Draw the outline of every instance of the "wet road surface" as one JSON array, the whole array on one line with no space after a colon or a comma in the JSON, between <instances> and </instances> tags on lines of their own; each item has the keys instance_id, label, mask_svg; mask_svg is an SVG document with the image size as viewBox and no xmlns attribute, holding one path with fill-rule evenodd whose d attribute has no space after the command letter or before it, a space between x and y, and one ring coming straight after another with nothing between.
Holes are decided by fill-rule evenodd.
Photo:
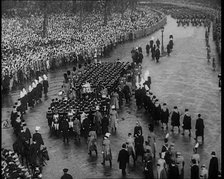
<instances>
[{"instance_id":1,"label":"wet road surface","mask_svg":"<svg viewBox=\"0 0 224 179\"><path fill-rule=\"evenodd\" d=\"M201 164L209 165L210 155L211 151L215 150L219 160L221 156L221 92L218 88L218 74L221 70L218 64L216 71L212 71L212 66L207 64L205 42L204 35L206 30L202 27L178 27L174 19L168 17L164 32L164 48L167 44L169 35L173 33L174 39L174 49L170 57L161 57L159 65L152 61L150 56L146 57L145 46L149 41L152 36L161 40L161 31L156 32L150 36L120 45L110 54L112 56L103 60L113 61L119 58L123 61L131 61L131 49L138 46L142 47L144 56L143 63L143 75L149 73L152 80L152 91L158 98L161 104L166 101L170 110L176 104L183 114L185 108L188 108L192 118L192 137L188 137L187 132L184 137L176 131L172 134L171 131L169 141L175 143L175 149L181 152L185 159L185 178L189 178L190 174L190 167L189 165L193 147L195 145L194 136L195 121L198 113L201 113L205 124L205 144L199 147L198 151L201 157ZM89 157L84 139L81 140L81 145L75 144L72 139L68 145L63 143L61 138L51 137L50 136L46 118L46 112L52 99L56 97L61 87L63 79L63 73L69 70L73 70L71 66L48 73L49 87L48 98L42 98L42 102L36 106L25 115L25 120L29 129L33 133L36 125L41 127L40 132L48 149L50 158L48 165L43 168L43 179L53 179L60 178L63 173L62 169L66 167L71 175L76 179L87 178L121 178L121 173L117 161L118 153L126 139L129 132L133 133L136 120L140 121L143 128L143 135L146 140L148 133L147 125L149 121L148 116L143 110L137 112L134 97L130 105L124 105L119 113L119 124L117 132L111 136L113 163L111 169L108 162L105 167L101 165L102 160L101 149L102 135L98 139L98 157ZM19 91L13 91L7 96L3 96L2 101L2 119L9 118L12 107L19 95ZM12 148L12 144L15 139L12 134L13 129L2 129L2 147L8 148ZM126 178L143 178L143 168L139 157L136 168L132 168L132 159L131 165L128 169L128 174ZM166 134L159 125L155 129L157 147L157 151L161 151L163 140ZM210 39L210 43L212 56L216 57L214 42Z\"/></svg>"}]
</instances>

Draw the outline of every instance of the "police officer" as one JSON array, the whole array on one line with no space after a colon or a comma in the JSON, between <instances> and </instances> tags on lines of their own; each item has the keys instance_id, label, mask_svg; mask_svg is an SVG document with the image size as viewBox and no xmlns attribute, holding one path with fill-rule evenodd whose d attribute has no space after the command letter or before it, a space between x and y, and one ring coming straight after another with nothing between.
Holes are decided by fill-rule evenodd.
<instances>
[{"instance_id":1,"label":"police officer","mask_svg":"<svg viewBox=\"0 0 224 179\"><path fill-rule=\"evenodd\" d=\"M63 169L64 175L60 178L63 179L73 179L73 178L70 174L66 173L68 172L68 169L66 168Z\"/></svg>"}]
</instances>

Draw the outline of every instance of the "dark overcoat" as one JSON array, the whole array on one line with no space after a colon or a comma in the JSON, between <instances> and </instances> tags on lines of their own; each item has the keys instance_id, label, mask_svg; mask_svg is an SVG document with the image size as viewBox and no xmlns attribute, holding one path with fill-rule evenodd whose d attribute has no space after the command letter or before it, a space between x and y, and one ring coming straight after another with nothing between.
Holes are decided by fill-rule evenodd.
<instances>
[{"instance_id":1,"label":"dark overcoat","mask_svg":"<svg viewBox=\"0 0 224 179\"><path fill-rule=\"evenodd\" d=\"M173 111L171 118L171 125L174 126L178 126L179 128L180 124L180 116L179 112L177 112Z\"/></svg>"},{"instance_id":2,"label":"dark overcoat","mask_svg":"<svg viewBox=\"0 0 224 179\"><path fill-rule=\"evenodd\" d=\"M218 179L218 161L217 157L212 157L209 164L208 179Z\"/></svg>"},{"instance_id":3,"label":"dark overcoat","mask_svg":"<svg viewBox=\"0 0 224 179\"><path fill-rule=\"evenodd\" d=\"M183 120L183 129L187 129L187 130L191 129L191 116L185 114Z\"/></svg>"},{"instance_id":4,"label":"dark overcoat","mask_svg":"<svg viewBox=\"0 0 224 179\"><path fill-rule=\"evenodd\" d=\"M117 160L119 163L119 169L126 169L126 165L129 161L129 155L127 150L123 149L121 150L120 151L118 156L118 160Z\"/></svg>"},{"instance_id":5,"label":"dark overcoat","mask_svg":"<svg viewBox=\"0 0 224 179\"><path fill-rule=\"evenodd\" d=\"M169 111L167 108L164 112L163 108L161 111L161 121L162 123L166 123L167 125L169 118Z\"/></svg>"},{"instance_id":6,"label":"dark overcoat","mask_svg":"<svg viewBox=\"0 0 224 179\"><path fill-rule=\"evenodd\" d=\"M42 137L40 133L37 132L33 134L33 141L37 141L36 142L39 147L42 145L44 145L44 143Z\"/></svg>"},{"instance_id":7,"label":"dark overcoat","mask_svg":"<svg viewBox=\"0 0 224 179\"><path fill-rule=\"evenodd\" d=\"M191 179L199 179L199 169L198 165L193 165L191 168Z\"/></svg>"},{"instance_id":8,"label":"dark overcoat","mask_svg":"<svg viewBox=\"0 0 224 179\"><path fill-rule=\"evenodd\" d=\"M196 136L204 136L204 124L203 119L199 118L196 120L195 130L196 128Z\"/></svg>"},{"instance_id":9,"label":"dark overcoat","mask_svg":"<svg viewBox=\"0 0 224 179\"><path fill-rule=\"evenodd\" d=\"M43 86L44 94L47 94L49 85L47 80L43 80Z\"/></svg>"}]
</instances>

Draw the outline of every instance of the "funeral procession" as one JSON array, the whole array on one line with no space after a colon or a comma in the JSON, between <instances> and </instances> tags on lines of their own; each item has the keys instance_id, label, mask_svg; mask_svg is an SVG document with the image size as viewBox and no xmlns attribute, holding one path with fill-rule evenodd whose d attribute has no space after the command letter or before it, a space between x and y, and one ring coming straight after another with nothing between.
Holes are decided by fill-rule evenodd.
<instances>
[{"instance_id":1,"label":"funeral procession","mask_svg":"<svg viewBox=\"0 0 224 179\"><path fill-rule=\"evenodd\" d=\"M1 178L9 179L123 179L221 179L223 175L222 152L222 130L221 95L222 91L221 66L221 0L41 0L37 1L29 0L2 0L1 65Z\"/></svg>"}]
</instances>

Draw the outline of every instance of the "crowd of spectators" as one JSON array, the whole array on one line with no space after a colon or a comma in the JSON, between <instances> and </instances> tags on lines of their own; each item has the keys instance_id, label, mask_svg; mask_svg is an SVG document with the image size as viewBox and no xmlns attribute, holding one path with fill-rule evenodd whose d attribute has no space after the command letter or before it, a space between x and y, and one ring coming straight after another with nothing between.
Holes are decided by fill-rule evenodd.
<instances>
[{"instance_id":1,"label":"crowd of spectators","mask_svg":"<svg viewBox=\"0 0 224 179\"><path fill-rule=\"evenodd\" d=\"M99 14L89 14L82 22L82 29L79 28L79 15L63 14L57 14L49 15L48 19L47 34L46 38L41 38L43 16L32 16L28 18L22 17L24 18L17 17L9 18L3 16L2 23L2 80L7 79L7 85L9 85L9 80L13 79L11 86L18 84L20 84L29 79L40 75L39 73L50 69L50 67L55 66L64 58L75 60L80 60L80 54L82 59L93 59L94 55L102 56L106 48L111 45L116 46L117 43L126 40L125 36L130 33L150 27L158 22L163 16L163 15L146 7L131 13L131 10L127 10L122 19L121 14L112 13L105 27L103 23L103 17Z\"/></svg>"},{"instance_id":2,"label":"crowd of spectators","mask_svg":"<svg viewBox=\"0 0 224 179\"><path fill-rule=\"evenodd\" d=\"M26 167L22 166L19 160L19 158L17 154L10 150L3 148L2 147L1 152L2 173L1 175L3 179L15 178L22 179L31 179L31 175Z\"/></svg>"}]
</instances>

